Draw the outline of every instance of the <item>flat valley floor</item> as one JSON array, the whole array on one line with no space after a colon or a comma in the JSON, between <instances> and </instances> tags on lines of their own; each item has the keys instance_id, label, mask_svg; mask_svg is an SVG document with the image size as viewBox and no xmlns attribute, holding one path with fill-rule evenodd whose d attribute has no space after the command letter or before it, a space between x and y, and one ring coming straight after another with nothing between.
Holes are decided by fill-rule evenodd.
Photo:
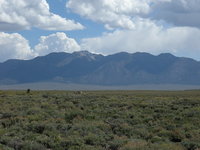
<instances>
[{"instance_id":1,"label":"flat valley floor","mask_svg":"<svg viewBox=\"0 0 200 150\"><path fill-rule=\"evenodd\" d=\"M31 91L28 93L25 91L0 91L0 150L198 150L200 147L200 91L195 90L193 91Z\"/></svg>"}]
</instances>

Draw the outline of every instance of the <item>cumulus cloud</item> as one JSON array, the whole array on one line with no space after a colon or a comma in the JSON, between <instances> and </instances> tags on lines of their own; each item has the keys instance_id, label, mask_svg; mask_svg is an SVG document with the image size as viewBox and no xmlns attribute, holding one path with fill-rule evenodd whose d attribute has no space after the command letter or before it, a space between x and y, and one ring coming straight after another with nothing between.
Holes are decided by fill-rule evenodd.
<instances>
[{"instance_id":1,"label":"cumulus cloud","mask_svg":"<svg viewBox=\"0 0 200 150\"><path fill-rule=\"evenodd\" d=\"M17 33L10 34L2 32L0 32L0 62L3 62L9 59L21 59L25 60L27 59L31 59L38 56L43 56L53 52L66 52L70 53L75 51L79 51L81 49L79 45L75 40L76 39L69 38L65 33L61 32L57 32L57 33L46 36L41 36L40 39L39 43L32 49L29 44L29 43L24 37Z\"/></svg>"},{"instance_id":2,"label":"cumulus cloud","mask_svg":"<svg viewBox=\"0 0 200 150\"><path fill-rule=\"evenodd\" d=\"M134 29L136 22L142 18L145 19L150 19L156 22L163 21L172 24L176 26L185 26L200 27L200 0L94 0L69 0L66 5L68 9L69 8L74 12L82 16L95 21L103 23L109 29L115 28Z\"/></svg>"},{"instance_id":3,"label":"cumulus cloud","mask_svg":"<svg viewBox=\"0 0 200 150\"><path fill-rule=\"evenodd\" d=\"M50 12L50 9L48 3L44 0L0 0L0 30L3 31L12 31L16 30L29 29L33 27L34 27L47 30L70 30L83 29L83 26L79 23L77 23L72 20L67 19L63 18L60 16Z\"/></svg>"},{"instance_id":4,"label":"cumulus cloud","mask_svg":"<svg viewBox=\"0 0 200 150\"><path fill-rule=\"evenodd\" d=\"M133 29L134 27L134 16L147 14L150 10L150 8L146 0L83 0L69 0L66 5L68 9L69 8L74 12L80 15L89 19L103 23L104 23L107 28L110 29L117 27L119 27L129 29Z\"/></svg>"},{"instance_id":5,"label":"cumulus cloud","mask_svg":"<svg viewBox=\"0 0 200 150\"><path fill-rule=\"evenodd\" d=\"M68 37L65 33L61 32L57 32L59 33L52 34L48 36L43 36L40 38L40 42L39 44L35 46L34 50L37 54L41 56L41 55L45 55L54 52L66 52L70 53L71 52L78 51L80 50L80 46L79 45L74 39Z\"/></svg>"},{"instance_id":6,"label":"cumulus cloud","mask_svg":"<svg viewBox=\"0 0 200 150\"><path fill-rule=\"evenodd\" d=\"M3 32L0 32L0 62L7 61L5 60L12 59L25 59L34 58L32 57L36 56L32 50L31 49L27 40L19 34L17 33L12 34L8 34Z\"/></svg>"},{"instance_id":7,"label":"cumulus cloud","mask_svg":"<svg viewBox=\"0 0 200 150\"><path fill-rule=\"evenodd\" d=\"M132 53L140 51L141 52L148 52L154 54L166 53L167 52L172 53L178 56L183 56L195 58L200 60L200 57L196 54L200 53L200 45L199 41L200 37L200 30L196 28L184 27L178 27L170 28L166 29L161 26L158 26L152 23L153 24L146 24L142 26L140 25L136 25L136 29L132 30L117 30L112 33L106 33L99 37L83 39L81 45L83 49L87 49L97 53L110 54L118 52L124 51Z\"/></svg>"}]
</instances>

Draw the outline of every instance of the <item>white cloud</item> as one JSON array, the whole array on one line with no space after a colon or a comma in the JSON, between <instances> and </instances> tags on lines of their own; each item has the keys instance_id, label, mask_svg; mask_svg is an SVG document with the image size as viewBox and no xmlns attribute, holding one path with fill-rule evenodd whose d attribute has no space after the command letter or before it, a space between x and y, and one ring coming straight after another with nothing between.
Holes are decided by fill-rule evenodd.
<instances>
[{"instance_id":1,"label":"white cloud","mask_svg":"<svg viewBox=\"0 0 200 150\"><path fill-rule=\"evenodd\" d=\"M69 0L66 5L68 9L69 8L74 12L82 16L97 22L101 22L109 29L115 28L134 29L139 17L139 21L141 18L146 19L146 18L151 19L155 21L161 21L161 20L176 26L189 26L196 27L200 28L200 0Z\"/></svg>"},{"instance_id":2,"label":"white cloud","mask_svg":"<svg viewBox=\"0 0 200 150\"><path fill-rule=\"evenodd\" d=\"M48 36L42 36L40 37L40 41L32 50L31 48L28 41L22 36L20 34L16 33L10 34L2 32L0 32L0 62L3 62L9 59L21 59L25 60L27 59L31 59L38 56L43 56L53 52L66 52L70 53L75 51L79 51L80 47L78 43L73 39L68 37L67 36L66 34L62 32L58 32L54 34L52 34Z\"/></svg>"},{"instance_id":3,"label":"white cloud","mask_svg":"<svg viewBox=\"0 0 200 150\"><path fill-rule=\"evenodd\" d=\"M134 21L133 17L137 16L138 15L142 15L147 14L150 10L150 8L147 2L147 0L83 0L70 0L66 3L67 8L71 8L72 11L84 17L91 19L91 20L100 22L105 24L106 27L110 29L111 28L120 27L128 29L133 29L134 27Z\"/></svg>"},{"instance_id":4,"label":"white cloud","mask_svg":"<svg viewBox=\"0 0 200 150\"><path fill-rule=\"evenodd\" d=\"M40 39L40 43L34 47L36 53L41 56L41 55L45 55L54 52L66 52L70 53L71 52L78 51L80 50L80 46L79 45L74 39L67 37L67 35L65 33L59 32L58 33L52 34L48 36L42 36Z\"/></svg>"},{"instance_id":5,"label":"white cloud","mask_svg":"<svg viewBox=\"0 0 200 150\"><path fill-rule=\"evenodd\" d=\"M83 29L83 26L79 23L77 23L72 20L67 19L63 18L60 16L50 12L49 6L46 0L0 0L0 31L12 31L16 30L29 29L33 27L34 27L47 30L70 30Z\"/></svg>"},{"instance_id":6,"label":"white cloud","mask_svg":"<svg viewBox=\"0 0 200 150\"><path fill-rule=\"evenodd\" d=\"M163 20L176 26L189 26L196 27L200 28L200 19L199 21L200 15L200 1L198 0L169 0L165 1L155 1L151 7L151 13L147 16L157 20Z\"/></svg>"},{"instance_id":7,"label":"white cloud","mask_svg":"<svg viewBox=\"0 0 200 150\"><path fill-rule=\"evenodd\" d=\"M124 51L132 53L140 51L141 52L148 52L153 54L157 54L169 52L179 56L183 56L195 58L200 59L199 55L197 55L200 51L200 45L199 41L200 37L200 30L196 28L184 27L178 27L170 28L166 29L161 26L158 26L152 23L147 24L137 24L136 29L132 30L117 30L112 33L105 33L102 36L94 38L83 39L81 45L83 49L87 49L97 53L110 54L118 52Z\"/></svg>"},{"instance_id":8,"label":"white cloud","mask_svg":"<svg viewBox=\"0 0 200 150\"><path fill-rule=\"evenodd\" d=\"M27 40L20 35L21 34L16 33L12 34L8 34L3 32L0 32L0 62L7 61L5 60L12 59L28 59L34 57L35 55L31 49Z\"/></svg>"}]
</instances>

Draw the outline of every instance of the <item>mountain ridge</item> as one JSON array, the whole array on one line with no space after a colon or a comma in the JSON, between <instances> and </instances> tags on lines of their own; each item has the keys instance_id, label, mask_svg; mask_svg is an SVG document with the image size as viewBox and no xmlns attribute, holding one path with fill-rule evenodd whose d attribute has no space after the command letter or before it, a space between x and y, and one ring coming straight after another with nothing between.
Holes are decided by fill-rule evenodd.
<instances>
[{"instance_id":1,"label":"mountain ridge","mask_svg":"<svg viewBox=\"0 0 200 150\"><path fill-rule=\"evenodd\" d=\"M106 56L99 54L94 54L87 51L78 51L80 52L67 53L63 52L57 53L52 53L45 56L41 56L30 60L18 60L14 59L6 61L0 64L0 84L10 84L25 83L53 81L67 83L89 84L100 85L123 85L146 84L189 84L200 85L200 62L190 58L182 57L177 57L169 53L162 53L158 55L153 55L148 53L142 52L132 53L122 52Z\"/></svg>"}]
</instances>

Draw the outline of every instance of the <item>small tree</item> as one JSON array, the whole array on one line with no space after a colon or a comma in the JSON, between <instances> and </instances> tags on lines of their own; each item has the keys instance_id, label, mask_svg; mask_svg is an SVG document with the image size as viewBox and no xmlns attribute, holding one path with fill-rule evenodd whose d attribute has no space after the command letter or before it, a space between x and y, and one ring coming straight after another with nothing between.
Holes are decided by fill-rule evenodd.
<instances>
[{"instance_id":1,"label":"small tree","mask_svg":"<svg viewBox=\"0 0 200 150\"><path fill-rule=\"evenodd\" d=\"M27 93L30 93L31 90L29 89L27 89Z\"/></svg>"}]
</instances>

